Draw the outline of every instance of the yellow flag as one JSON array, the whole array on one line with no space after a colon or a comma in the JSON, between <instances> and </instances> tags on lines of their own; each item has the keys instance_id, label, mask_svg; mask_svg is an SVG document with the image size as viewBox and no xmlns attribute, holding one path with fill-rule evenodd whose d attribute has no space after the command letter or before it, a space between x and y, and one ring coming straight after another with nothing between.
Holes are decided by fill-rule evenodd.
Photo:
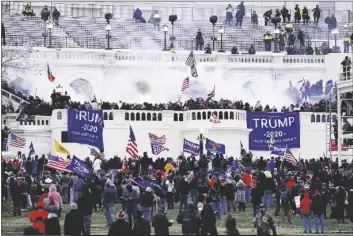
<instances>
[{"instance_id":1,"label":"yellow flag","mask_svg":"<svg viewBox=\"0 0 353 236\"><path fill-rule=\"evenodd\" d=\"M174 166L172 164L168 163L167 163L164 168L165 169L165 173L167 173L168 174L170 170L173 170L174 168Z\"/></svg>"},{"instance_id":2,"label":"yellow flag","mask_svg":"<svg viewBox=\"0 0 353 236\"><path fill-rule=\"evenodd\" d=\"M71 153L70 152L58 142L55 140L54 139L55 145L55 152L58 153L62 153L67 155Z\"/></svg>"}]
</instances>

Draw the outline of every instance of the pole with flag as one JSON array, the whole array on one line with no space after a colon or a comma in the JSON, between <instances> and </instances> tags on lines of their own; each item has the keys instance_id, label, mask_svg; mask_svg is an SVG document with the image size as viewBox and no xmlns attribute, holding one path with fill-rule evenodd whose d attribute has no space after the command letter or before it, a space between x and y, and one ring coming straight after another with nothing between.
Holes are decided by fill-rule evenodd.
<instances>
[{"instance_id":1,"label":"pole with flag","mask_svg":"<svg viewBox=\"0 0 353 236\"><path fill-rule=\"evenodd\" d=\"M52 72L50 68L49 63L47 63L47 73L48 79L50 82L54 82L55 78L55 77Z\"/></svg>"},{"instance_id":2,"label":"pole with flag","mask_svg":"<svg viewBox=\"0 0 353 236\"><path fill-rule=\"evenodd\" d=\"M34 147L32 141L29 147L29 152L28 157L32 156L31 155L35 153Z\"/></svg>"}]
</instances>

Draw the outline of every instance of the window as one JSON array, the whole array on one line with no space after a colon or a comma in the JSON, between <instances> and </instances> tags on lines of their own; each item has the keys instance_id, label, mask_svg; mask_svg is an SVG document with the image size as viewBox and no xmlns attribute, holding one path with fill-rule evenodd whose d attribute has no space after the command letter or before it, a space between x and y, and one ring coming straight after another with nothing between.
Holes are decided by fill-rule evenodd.
<instances>
[{"instance_id":1,"label":"window","mask_svg":"<svg viewBox=\"0 0 353 236\"><path fill-rule=\"evenodd\" d=\"M194 112L192 112L192 120L196 120L196 113Z\"/></svg>"},{"instance_id":2,"label":"window","mask_svg":"<svg viewBox=\"0 0 353 236\"><path fill-rule=\"evenodd\" d=\"M151 113L147 113L147 121L151 121Z\"/></svg>"},{"instance_id":3,"label":"window","mask_svg":"<svg viewBox=\"0 0 353 236\"><path fill-rule=\"evenodd\" d=\"M327 122L329 123L331 120L331 116L329 114L327 117Z\"/></svg>"},{"instance_id":4,"label":"window","mask_svg":"<svg viewBox=\"0 0 353 236\"><path fill-rule=\"evenodd\" d=\"M315 121L315 115L313 113L311 116L311 122L314 123Z\"/></svg>"},{"instance_id":5,"label":"window","mask_svg":"<svg viewBox=\"0 0 353 236\"><path fill-rule=\"evenodd\" d=\"M183 113L180 113L179 116L179 121L183 121Z\"/></svg>"},{"instance_id":6,"label":"window","mask_svg":"<svg viewBox=\"0 0 353 236\"><path fill-rule=\"evenodd\" d=\"M223 120L223 112L219 112L219 119L222 120Z\"/></svg>"},{"instance_id":7,"label":"window","mask_svg":"<svg viewBox=\"0 0 353 236\"><path fill-rule=\"evenodd\" d=\"M114 116L113 118L113 113L111 111L109 114L109 120L113 120Z\"/></svg>"},{"instance_id":8,"label":"window","mask_svg":"<svg viewBox=\"0 0 353 236\"><path fill-rule=\"evenodd\" d=\"M144 113L142 113L142 121L145 121L146 119L146 114Z\"/></svg>"},{"instance_id":9,"label":"window","mask_svg":"<svg viewBox=\"0 0 353 236\"><path fill-rule=\"evenodd\" d=\"M46 120L45 123L47 125L49 125L49 120Z\"/></svg>"},{"instance_id":10,"label":"window","mask_svg":"<svg viewBox=\"0 0 353 236\"><path fill-rule=\"evenodd\" d=\"M233 120L234 120L234 112L230 112L230 119Z\"/></svg>"},{"instance_id":11,"label":"window","mask_svg":"<svg viewBox=\"0 0 353 236\"><path fill-rule=\"evenodd\" d=\"M321 118L320 120L321 116L319 115L317 115L316 118L316 122L320 122Z\"/></svg>"},{"instance_id":12,"label":"window","mask_svg":"<svg viewBox=\"0 0 353 236\"><path fill-rule=\"evenodd\" d=\"M322 122L326 122L326 116L324 115L322 115Z\"/></svg>"},{"instance_id":13,"label":"window","mask_svg":"<svg viewBox=\"0 0 353 236\"><path fill-rule=\"evenodd\" d=\"M104 112L103 115L104 120L105 120L109 119L107 117L107 112Z\"/></svg>"},{"instance_id":14,"label":"window","mask_svg":"<svg viewBox=\"0 0 353 236\"><path fill-rule=\"evenodd\" d=\"M201 120L201 112L197 112L197 120Z\"/></svg>"},{"instance_id":15,"label":"window","mask_svg":"<svg viewBox=\"0 0 353 236\"><path fill-rule=\"evenodd\" d=\"M42 125L44 125L44 120L41 121Z\"/></svg>"},{"instance_id":16,"label":"window","mask_svg":"<svg viewBox=\"0 0 353 236\"><path fill-rule=\"evenodd\" d=\"M140 121L140 113L136 113L136 121Z\"/></svg>"},{"instance_id":17,"label":"window","mask_svg":"<svg viewBox=\"0 0 353 236\"><path fill-rule=\"evenodd\" d=\"M59 111L57 113L57 120L62 120L62 113L63 112Z\"/></svg>"},{"instance_id":18,"label":"window","mask_svg":"<svg viewBox=\"0 0 353 236\"><path fill-rule=\"evenodd\" d=\"M68 141L67 136L68 136L68 132L66 131L62 131L61 134L61 143L70 143L70 141Z\"/></svg>"},{"instance_id":19,"label":"window","mask_svg":"<svg viewBox=\"0 0 353 236\"><path fill-rule=\"evenodd\" d=\"M125 120L129 120L129 113L126 112L125 115Z\"/></svg>"},{"instance_id":20,"label":"window","mask_svg":"<svg viewBox=\"0 0 353 236\"><path fill-rule=\"evenodd\" d=\"M158 113L158 121L162 121L162 114L160 113Z\"/></svg>"},{"instance_id":21,"label":"window","mask_svg":"<svg viewBox=\"0 0 353 236\"><path fill-rule=\"evenodd\" d=\"M178 114L176 113L174 113L174 121L178 121Z\"/></svg>"},{"instance_id":22,"label":"window","mask_svg":"<svg viewBox=\"0 0 353 236\"><path fill-rule=\"evenodd\" d=\"M37 125L40 125L40 120L37 120Z\"/></svg>"},{"instance_id":23,"label":"window","mask_svg":"<svg viewBox=\"0 0 353 236\"><path fill-rule=\"evenodd\" d=\"M211 112L209 110L207 114L207 119L210 119L211 115Z\"/></svg>"},{"instance_id":24,"label":"window","mask_svg":"<svg viewBox=\"0 0 353 236\"><path fill-rule=\"evenodd\" d=\"M130 113L130 120L133 121L135 120L135 113L131 112L133 113Z\"/></svg>"},{"instance_id":25,"label":"window","mask_svg":"<svg viewBox=\"0 0 353 236\"><path fill-rule=\"evenodd\" d=\"M202 119L205 120L207 119L206 112L202 112Z\"/></svg>"},{"instance_id":26,"label":"window","mask_svg":"<svg viewBox=\"0 0 353 236\"><path fill-rule=\"evenodd\" d=\"M152 116L152 120L154 121L158 120L157 119L156 113L153 113Z\"/></svg>"},{"instance_id":27,"label":"window","mask_svg":"<svg viewBox=\"0 0 353 236\"><path fill-rule=\"evenodd\" d=\"M224 112L224 119L227 120L228 120L228 112Z\"/></svg>"}]
</instances>

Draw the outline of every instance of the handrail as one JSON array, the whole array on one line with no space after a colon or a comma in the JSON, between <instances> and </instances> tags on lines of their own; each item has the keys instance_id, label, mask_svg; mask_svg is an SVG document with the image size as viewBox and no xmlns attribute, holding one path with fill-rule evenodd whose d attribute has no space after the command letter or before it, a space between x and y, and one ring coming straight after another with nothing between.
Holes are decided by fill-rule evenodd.
<instances>
[{"instance_id":1,"label":"handrail","mask_svg":"<svg viewBox=\"0 0 353 236\"><path fill-rule=\"evenodd\" d=\"M15 95L12 93L4 89L1 89L3 96L4 94L8 94L11 95L7 97L12 100L13 100L18 103L24 103L22 102L29 104L29 102L24 99L19 97L20 96ZM20 101L17 101L11 98L14 97L18 100Z\"/></svg>"}]
</instances>

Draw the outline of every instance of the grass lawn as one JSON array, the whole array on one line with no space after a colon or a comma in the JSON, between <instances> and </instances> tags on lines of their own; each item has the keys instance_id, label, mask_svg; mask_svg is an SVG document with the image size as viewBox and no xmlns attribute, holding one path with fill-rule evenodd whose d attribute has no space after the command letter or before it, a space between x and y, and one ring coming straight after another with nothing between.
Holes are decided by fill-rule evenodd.
<instances>
[{"instance_id":1,"label":"grass lawn","mask_svg":"<svg viewBox=\"0 0 353 236\"><path fill-rule=\"evenodd\" d=\"M23 235L23 228L30 226L28 218L29 212L20 217L12 217L12 208L11 204L7 203L2 206L2 224L1 235ZM231 212L236 217L237 223L237 227L242 235L253 235L251 220L252 222L252 205L247 205L247 212L238 213ZM283 224L280 221L280 225L276 224L277 230L277 234L284 235L303 234L302 222L300 216L294 216L292 225ZM107 235L108 229L106 226L107 222L102 211L97 213L93 213L92 218L91 235ZM325 221L326 227L326 233L333 233L349 227L349 224L337 224L337 220L332 220L328 219ZM169 210L167 215L170 220L174 220L174 224L170 229L170 234L181 234L181 225L177 224L176 221L178 210L174 209L175 210ZM218 234L225 234L225 216L222 216L221 220L217 222ZM65 214L69 209L69 205L65 205L62 216L60 221L60 225L63 233L63 229ZM119 210L121 206L117 205L115 207L115 213ZM274 211L274 207L269 210L273 216ZM313 219L312 221L313 232L315 232ZM278 217L275 217L276 222L278 221Z\"/></svg>"}]
</instances>

